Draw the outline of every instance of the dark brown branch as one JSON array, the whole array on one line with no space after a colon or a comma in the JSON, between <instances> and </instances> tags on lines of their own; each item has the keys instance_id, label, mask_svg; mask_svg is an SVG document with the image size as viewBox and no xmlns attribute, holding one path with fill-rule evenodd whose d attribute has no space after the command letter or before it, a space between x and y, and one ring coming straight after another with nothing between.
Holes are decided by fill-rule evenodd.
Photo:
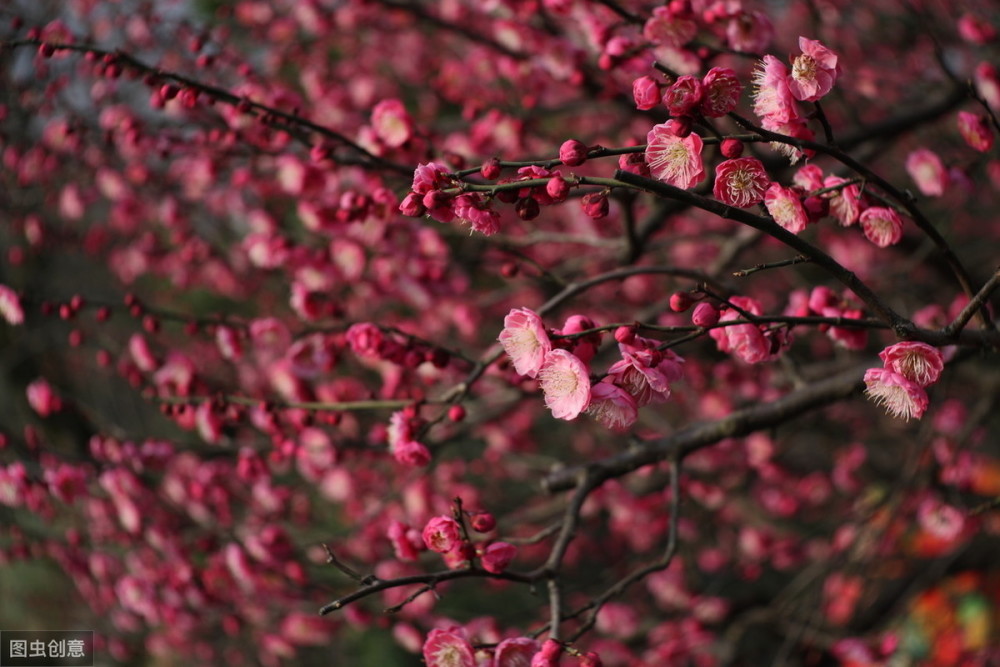
<instances>
[{"instance_id":1,"label":"dark brown branch","mask_svg":"<svg viewBox=\"0 0 1000 667\"><path fill-rule=\"evenodd\" d=\"M863 386L862 378L867 365L849 369L839 374L788 394L774 401L739 410L722 419L694 424L664 438L648 441L611 457L584 465L565 468L549 474L542 482L543 488L551 494L576 487L583 478L590 484L597 485L608 479L622 476L641 467L675 457L679 460L690 453L728 438L741 436L785 422L806 412L855 395Z\"/></svg>"}]
</instances>

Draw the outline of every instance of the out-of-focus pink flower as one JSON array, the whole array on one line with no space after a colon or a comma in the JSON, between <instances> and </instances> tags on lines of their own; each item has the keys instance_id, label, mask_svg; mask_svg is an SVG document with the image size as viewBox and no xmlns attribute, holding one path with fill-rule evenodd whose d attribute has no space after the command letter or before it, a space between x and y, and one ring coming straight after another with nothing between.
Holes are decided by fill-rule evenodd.
<instances>
[{"instance_id":1,"label":"out-of-focus pink flower","mask_svg":"<svg viewBox=\"0 0 1000 667\"><path fill-rule=\"evenodd\" d=\"M991 64L987 62L980 62L974 70L974 81L976 90L994 113L1000 112L1000 75L995 67Z\"/></svg>"},{"instance_id":2,"label":"out-of-focus pink flower","mask_svg":"<svg viewBox=\"0 0 1000 667\"><path fill-rule=\"evenodd\" d=\"M929 344L917 341L904 341L885 348L880 353L884 367L902 376L921 387L925 387L936 382L944 368L944 360L940 351Z\"/></svg>"},{"instance_id":3,"label":"out-of-focus pink flower","mask_svg":"<svg viewBox=\"0 0 1000 667\"><path fill-rule=\"evenodd\" d=\"M738 104L740 95L742 91L742 85L733 69L725 67L713 67L707 72L702 81L704 93L700 106L701 113L709 117L722 117L735 109Z\"/></svg>"},{"instance_id":4,"label":"out-of-focus pink flower","mask_svg":"<svg viewBox=\"0 0 1000 667\"><path fill-rule=\"evenodd\" d=\"M423 646L423 657L428 667L476 667L473 648L460 628L450 628L446 630L438 629L431 630Z\"/></svg>"},{"instance_id":5,"label":"out-of-focus pink flower","mask_svg":"<svg viewBox=\"0 0 1000 667\"><path fill-rule=\"evenodd\" d=\"M790 232L797 234L805 229L808 222L808 216L798 196L793 190L786 188L775 182L770 185L764 195L764 203L769 213L777 223Z\"/></svg>"},{"instance_id":6,"label":"out-of-focus pink flower","mask_svg":"<svg viewBox=\"0 0 1000 667\"><path fill-rule=\"evenodd\" d=\"M799 36L799 46L802 53L794 59L790 76L788 80L788 87L793 96L800 101L817 101L828 93L832 88L841 72L837 55L822 45L819 41L812 40Z\"/></svg>"},{"instance_id":7,"label":"out-of-focus pink flower","mask_svg":"<svg viewBox=\"0 0 1000 667\"><path fill-rule=\"evenodd\" d=\"M551 343L539 317L534 311L526 308L515 308L510 311L504 320L504 327L498 339L511 359L516 372L532 378L536 377L552 347Z\"/></svg>"},{"instance_id":8,"label":"out-of-focus pink flower","mask_svg":"<svg viewBox=\"0 0 1000 667\"><path fill-rule=\"evenodd\" d=\"M927 498L917 507L917 519L922 529L937 538L949 542L954 540L960 536L965 526L965 518L962 512L953 506L944 504L933 498Z\"/></svg>"},{"instance_id":9,"label":"out-of-focus pink flower","mask_svg":"<svg viewBox=\"0 0 1000 667\"><path fill-rule=\"evenodd\" d=\"M423 444L413 440L403 440L396 444L392 449L393 457L401 464L417 467L426 466L430 461L431 456L429 451Z\"/></svg>"},{"instance_id":10,"label":"out-of-focus pink flower","mask_svg":"<svg viewBox=\"0 0 1000 667\"><path fill-rule=\"evenodd\" d=\"M693 76L686 75L680 77L668 87L663 96L663 102L672 116L682 116L690 114L701 104L704 94L704 90L701 81Z\"/></svg>"},{"instance_id":11,"label":"out-of-focus pink flower","mask_svg":"<svg viewBox=\"0 0 1000 667\"><path fill-rule=\"evenodd\" d=\"M618 431L624 431L631 427L637 419L638 413L638 405L630 393L608 381L603 381L592 386L590 400L586 413L592 416L607 428Z\"/></svg>"},{"instance_id":12,"label":"out-of-focus pink flower","mask_svg":"<svg viewBox=\"0 0 1000 667\"><path fill-rule=\"evenodd\" d=\"M18 296L14 290L5 285L0 285L0 316L12 325L19 325L23 323L24 319L24 312Z\"/></svg>"},{"instance_id":13,"label":"out-of-focus pink flower","mask_svg":"<svg viewBox=\"0 0 1000 667\"><path fill-rule=\"evenodd\" d=\"M762 163L756 158L749 157L727 160L722 162L716 167L713 191L714 196L726 205L738 208L745 208L762 201L770 182Z\"/></svg>"},{"instance_id":14,"label":"out-of-focus pink flower","mask_svg":"<svg viewBox=\"0 0 1000 667\"><path fill-rule=\"evenodd\" d=\"M422 540L422 535L417 530L398 520L392 520L388 526L387 535L393 546L396 557L400 560L409 562L416 561L420 552L425 546Z\"/></svg>"},{"instance_id":15,"label":"out-of-focus pink flower","mask_svg":"<svg viewBox=\"0 0 1000 667\"><path fill-rule=\"evenodd\" d=\"M975 150L981 152L987 152L992 148L994 141L993 134L985 117L970 112L959 111L957 121L959 132L968 145Z\"/></svg>"},{"instance_id":16,"label":"out-of-focus pink flower","mask_svg":"<svg viewBox=\"0 0 1000 667\"><path fill-rule=\"evenodd\" d=\"M928 149L922 148L912 151L907 157L905 165L907 171L923 194L929 196L942 196L948 183L948 173L938 156Z\"/></svg>"},{"instance_id":17,"label":"out-of-focus pink flower","mask_svg":"<svg viewBox=\"0 0 1000 667\"><path fill-rule=\"evenodd\" d=\"M887 207L870 207L860 214L860 221L865 235L871 242L880 247L884 248L899 242L902 237L902 220L894 209Z\"/></svg>"},{"instance_id":18,"label":"out-of-focus pink flower","mask_svg":"<svg viewBox=\"0 0 1000 667\"><path fill-rule=\"evenodd\" d=\"M928 398L926 392L920 386L901 375L886 368L873 368L867 370L864 377L864 381L866 385L866 395L878 405L885 407L887 413L905 420L912 418L920 419L928 406Z\"/></svg>"},{"instance_id":19,"label":"out-of-focus pink flower","mask_svg":"<svg viewBox=\"0 0 1000 667\"><path fill-rule=\"evenodd\" d=\"M412 120L401 101L397 99L387 99L381 101L374 106L372 113L372 125L376 136L387 146L397 148L405 144L413 136L413 125Z\"/></svg>"},{"instance_id":20,"label":"out-of-focus pink flower","mask_svg":"<svg viewBox=\"0 0 1000 667\"><path fill-rule=\"evenodd\" d=\"M504 542L494 542L485 548L481 556L481 562L484 569L489 572L494 574L498 574L505 571L517 553L517 547L511 544Z\"/></svg>"},{"instance_id":21,"label":"out-of-focus pink flower","mask_svg":"<svg viewBox=\"0 0 1000 667\"><path fill-rule=\"evenodd\" d=\"M526 637L517 637L503 640L497 646L491 667L530 667L532 657L539 651L540 645L537 640Z\"/></svg>"},{"instance_id":22,"label":"out-of-focus pink flower","mask_svg":"<svg viewBox=\"0 0 1000 667\"><path fill-rule=\"evenodd\" d=\"M774 29L772 23L764 13L757 11L740 11L730 18L726 28L726 39L729 45L733 50L744 53L759 53L765 50L770 44L774 35Z\"/></svg>"},{"instance_id":23,"label":"out-of-focus pink flower","mask_svg":"<svg viewBox=\"0 0 1000 667\"><path fill-rule=\"evenodd\" d=\"M423 540L428 549L440 553L445 553L451 551L461 544L462 538L460 525L453 518L446 516L438 516L429 520L422 532Z\"/></svg>"},{"instance_id":24,"label":"out-of-focus pink flower","mask_svg":"<svg viewBox=\"0 0 1000 667\"><path fill-rule=\"evenodd\" d=\"M682 47L693 39L697 32L697 26L691 18L673 10L667 5L654 8L651 16L643 26L643 36L648 40L654 43L672 47Z\"/></svg>"},{"instance_id":25,"label":"out-of-focus pink flower","mask_svg":"<svg viewBox=\"0 0 1000 667\"><path fill-rule=\"evenodd\" d=\"M993 25L977 16L966 11L958 20L957 24L959 35L965 40L971 43L981 45L986 44L994 40L997 36L997 32Z\"/></svg>"},{"instance_id":26,"label":"out-of-focus pink flower","mask_svg":"<svg viewBox=\"0 0 1000 667\"><path fill-rule=\"evenodd\" d=\"M683 189L691 188L704 178L704 169L701 154L704 142L693 132L682 138L676 135L677 121L671 120L663 124L655 125L647 135L647 146L645 152L646 161L653 177L659 180Z\"/></svg>"},{"instance_id":27,"label":"out-of-focus pink flower","mask_svg":"<svg viewBox=\"0 0 1000 667\"><path fill-rule=\"evenodd\" d=\"M35 412L41 416L45 417L62 409L62 401L47 381L43 377L33 381L27 386L26 391L27 398L30 405Z\"/></svg>"},{"instance_id":28,"label":"out-of-focus pink flower","mask_svg":"<svg viewBox=\"0 0 1000 667\"><path fill-rule=\"evenodd\" d=\"M652 76L645 75L638 78L633 81L633 96L637 109L642 110L648 110L653 108L659 104L661 100L660 85Z\"/></svg>"},{"instance_id":29,"label":"out-of-focus pink flower","mask_svg":"<svg viewBox=\"0 0 1000 667\"><path fill-rule=\"evenodd\" d=\"M547 354L538 375L539 382L544 395L545 402L555 418L569 420L576 418L589 405L591 385L586 365L577 357L566 350L554 349Z\"/></svg>"}]
</instances>

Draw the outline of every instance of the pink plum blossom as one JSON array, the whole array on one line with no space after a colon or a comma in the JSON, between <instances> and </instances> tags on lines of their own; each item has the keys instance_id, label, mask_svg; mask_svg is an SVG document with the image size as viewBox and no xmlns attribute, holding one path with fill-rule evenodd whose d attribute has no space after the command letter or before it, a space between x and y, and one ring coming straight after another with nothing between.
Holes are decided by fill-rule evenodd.
<instances>
[{"instance_id":1,"label":"pink plum blossom","mask_svg":"<svg viewBox=\"0 0 1000 667\"><path fill-rule=\"evenodd\" d=\"M618 431L623 431L629 428L636 422L638 415L638 406L636 401L630 393L606 380L593 385L591 389L591 397L586 413L592 416L607 428Z\"/></svg>"},{"instance_id":2,"label":"pink plum blossom","mask_svg":"<svg viewBox=\"0 0 1000 667\"><path fill-rule=\"evenodd\" d=\"M554 349L546 355L544 363L538 373L539 382L544 395L545 403L555 418L569 420L575 419L589 405L591 385L586 365L577 357L566 350Z\"/></svg>"},{"instance_id":3,"label":"pink plum blossom","mask_svg":"<svg viewBox=\"0 0 1000 667\"><path fill-rule=\"evenodd\" d=\"M697 32L697 25L690 19L666 6L653 8L652 15L645 23L643 27L643 36L648 40L654 43L674 47L684 46L694 38Z\"/></svg>"},{"instance_id":4,"label":"pink plum blossom","mask_svg":"<svg viewBox=\"0 0 1000 667\"><path fill-rule=\"evenodd\" d=\"M830 212L839 222L843 226L852 226L858 221L861 211L861 198L860 189L857 184L852 183L841 188L837 191L824 195L829 201ZM823 188L829 188L844 184L848 180L835 176L828 176L823 182Z\"/></svg>"},{"instance_id":5,"label":"pink plum blossom","mask_svg":"<svg viewBox=\"0 0 1000 667\"><path fill-rule=\"evenodd\" d=\"M539 651L540 645L537 640L527 637L507 638L499 643L495 651L492 667L530 667L532 657Z\"/></svg>"},{"instance_id":6,"label":"pink plum blossom","mask_svg":"<svg viewBox=\"0 0 1000 667\"><path fill-rule=\"evenodd\" d=\"M486 571L494 574L498 574L506 570L512 560L516 557L517 551L517 547L511 544L504 542L493 542L483 550L481 557L481 562L483 567Z\"/></svg>"},{"instance_id":7,"label":"pink plum blossom","mask_svg":"<svg viewBox=\"0 0 1000 667\"><path fill-rule=\"evenodd\" d=\"M771 359L773 356L770 343L764 335L759 326L747 323L716 328L709 330L709 334L716 342L718 348L721 352L733 354L747 363L754 364ZM751 315L762 315L763 311L757 301L748 297L734 296L729 299L732 303ZM723 323L743 319L742 315L734 309L730 309L721 315L718 323Z\"/></svg>"},{"instance_id":8,"label":"pink plum blossom","mask_svg":"<svg viewBox=\"0 0 1000 667\"><path fill-rule=\"evenodd\" d=\"M924 148L920 148L909 153L906 159L906 170L913 179L922 193L927 196L942 196L948 183L948 174L939 157L931 150Z\"/></svg>"},{"instance_id":9,"label":"pink plum blossom","mask_svg":"<svg viewBox=\"0 0 1000 667\"><path fill-rule=\"evenodd\" d=\"M788 79L788 87L794 98L803 101L816 101L828 94L842 71L838 63L838 56L817 41L799 36L799 46L802 53L793 60L791 74Z\"/></svg>"},{"instance_id":10,"label":"pink plum blossom","mask_svg":"<svg viewBox=\"0 0 1000 667\"><path fill-rule=\"evenodd\" d=\"M866 238L879 247L884 248L898 243L902 237L902 220L899 215L894 209L887 207L869 207L860 216L860 221Z\"/></svg>"},{"instance_id":11,"label":"pink plum blossom","mask_svg":"<svg viewBox=\"0 0 1000 667\"><path fill-rule=\"evenodd\" d=\"M666 89L663 95L662 101L672 116L682 116L690 114L701 104L704 94L704 90L701 81L695 77L688 75L680 77Z\"/></svg>"},{"instance_id":12,"label":"pink plum blossom","mask_svg":"<svg viewBox=\"0 0 1000 667\"><path fill-rule=\"evenodd\" d=\"M547 356L552 351L552 344L538 315L532 310L525 308L515 308L510 311L504 320L504 328L498 338L511 360L517 373L533 378L537 376Z\"/></svg>"},{"instance_id":13,"label":"pink plum blossom","mask_svg":"<svg viewBox=\"0 0 1000 667\"><path fill-rule=\"evenodd\" d=\"M994 144L994 137L986 117L961 110L958 114L957 124L960 134L969 146L979 152L988 152Z\"/></svg>"},{"instance_id":14,"label":"pink plum blossom","mask_svg":"<svg viewBox=\"0 0 1000 667\"><path fill-rule=\"evenodd\" d=\"M648 110L657 106L661 102L660 84L652 77L647 74L634 80L632 90L636 108L640 110Z\"/></svg>"},{"instance_id":15,"label":"pink plum blossom","mask_svg":"<svg viewBox=\"0 0 1000 667\"><path fill-rule=\"evenodd\" d=\"M920 419L928 406L928 398L926 392L920 386L901 375L886 368L873 368L867 370L864 377L864 381L866 385L866 395L878 405L885 407L887 413L907 421L911 418Z\"/></svg>"},{"instance_id":16,"label":"pink plum blossom","mask_svg":"<svg viewBox=\"0 0 1000 667\"><path fill-rule=\"evenodd\" d=\"M706 117L717 118L724 116L736 108L743 87L733 69L725 67L712 67L702 79L704 94L700 106L701 111Z\"/></svg>"},{"instance_id":17,"label":"pink plum blossom","mask_svg":"<svg viewBox=\"0 0 1000 667\"><path fill-rule=\"evenodd\" d=\"M738 208L745 208L760 202L764 199L764 194L771 182L766 173L760 160L751 157L726 160L722 162L716 167L713 191L714 196L726 205Z\"/></svg>"},{"instance_id":18,"label":"pink plum blossom","mask_svg":"<svg viewBox=\"0 0 1000 667\"><path fill-rule=\"evenodd\" d=\"M754 90L752 97L754 111L758 117L777 123L785 123L798 119L799 115L795 102L788 85L789 76L787 66L774 56L766 54L754 70L753 80Z\"/></svg>"},{"instance_id":19,"label":"pink plum blossom","mask_svg":"<svg viewBox=\"0 0 1000 667\"><path fill-rule=\"evenodd\" d=\"M451 551L460 545L462 541L461 528L456 520L447 516L437 516L428 521L422 533L423 540L428 549L440 553L445 553Z\"/></svg>"},{"instance_id":20,"label":"pink plum blossom","mask_svg":"<svg viewBox=\"0 0 1000 667\"><path fill-rule=\"evenodd\" d=\"M885 348L879 353L885 368L902 376L921 387L925 387L936 382L944 368L944 358L938 349L925 343L917 341L904 341Z\"/></svg>"},{"instance_id":21,"label":"pink plum blossom","mask_svg":"<svg viewBox=\"0 0 1000 667\"><path fill-rule=\"evenodd\" d=\"M647 135L647 146L645 150L646 161L652 177L682 189L689 189L701 181L705 175L701 154L703 143L700 137L694 132L682 138L676 135L677 121L671 120L663 124L655 125Z\"/></svg>"},{"instance_id":22,"label":"pink plum blossom","mask_svg":"<svg viewBox=\"0 0 1000 667\"><path fill-rule=\"evenodd\" d=\"M17 294L9 287L5 285L0 285L0 316L12 325L21 325L24 321L24 312Z\"/></svg>"},{"instance_id":23,"label":"pink plum blossom","mask_svg":"<svg viewBox=\"0 0 1000 667\"><path fill-rule=\"evenodd\" d=\"M772 218L781 226L792 233L797 234L804 230L808 222L808 216L798 196L793 190L784 187L777 183L772 183L765 192L764 199L764 204Z\"/></svg>"},{"instance_id":24,"label":"pink plum blossom","mask_svg":"<svg viewBox=\"0 0 1000 667\"><path fill-rule=\"evenodd\" d=\"M385 99L376 104L372 112L372 125L376 135L386 146L397 148L404 145L413 136L413 125L412 120L401 101L397 99Z\"/></svg>"},{"instance_id":25,"label":"pink plum blossom","mask_svg":"<svg viewBox=\"0 0 1000 667\"><path fill-rule=\"evenodd\" d=\"M423 646L423 657L427 667L477 667L472 646L466 638L465 633L458 628L431 630Z\"/></svg>"}]
</instances>

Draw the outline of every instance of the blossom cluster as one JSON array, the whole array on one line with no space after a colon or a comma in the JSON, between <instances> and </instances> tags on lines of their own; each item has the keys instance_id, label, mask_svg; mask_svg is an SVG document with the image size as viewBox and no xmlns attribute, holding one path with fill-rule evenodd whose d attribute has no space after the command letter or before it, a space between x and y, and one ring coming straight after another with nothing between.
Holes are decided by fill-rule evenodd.
<instances>
[{"instance_id":1,"label":"blossom cluster","mask_svg":"<svg viewBox=\"0 0 1000 667\"><path fill-rule=\"evenodd\" d=\"M600 343L600 336L595 333L566 339L595 327L587 317L576 315L569 317L562 329L548 332L535 312L526 308L515 308L505 317L503 329L498 338L510 358L517 374L537 379L547 406L555 418L572 420L585 411L610 429L625 430L636 422L638 408L653 402L665 402L670 396L671 384L681 379L683 359L668 349L660 349L658 341L638 336L631 327L623 327L614 333L622 359L612 364L600 382L592 383L588 365L594 356Z\"/></svg>"},{"instance_id":2,"label":"blossom cluster","mask_svg":"<svg viewBox=\"0 0 1000 667\"><path fill-rule=\"evenodd\" d=\"M912 417L920 420L928 406L928 397L925 388L937 381L944 367L944 360L940 351L926 343L914 341L906 341L886 347L880 354L883 364L883 368L872 368L865 372L866 395L878 405L884 406L888 413L908 421Z\"/></svg>"},{"instance_id":3,"label":"blossom cluster","mask_svg":"<svg viewBox=\"0 0 1000 667\"><path fill-rule=\"evenodd\" d=\"M800 54L793 59L791 69L774 55L764 55L754 75L754 109L765 129L801 139L811 139L814 135L806 125L807 121L796 102L817 102L830 92L841 73L838 56L819 42L800 36L799 41ZM795 160L802 154L793 147L782 146L778 148Z\"/></svg>"}]
</instances>

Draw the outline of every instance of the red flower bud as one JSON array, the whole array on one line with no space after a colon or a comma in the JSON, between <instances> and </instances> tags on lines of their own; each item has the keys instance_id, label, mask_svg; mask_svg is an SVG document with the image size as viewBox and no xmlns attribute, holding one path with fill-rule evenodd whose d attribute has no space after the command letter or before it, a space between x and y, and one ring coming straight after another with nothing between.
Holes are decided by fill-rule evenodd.
<instances>
[{"instance_id":1,"label":"red flower bud","mask_svg":"<svg viewBox=\"0 0 1000 667\"><path fill-rule=\"evenodd\" d=\"M602 191L584 195L582 199L582 204L584 212L589 216L596 219L605 217L609 211L609 200L606 192Z\"/></svg>"},{"instance_id":2,"label":"red flower bud","mask_svg":"<svg viewBox=\"0 0 1000 667\"><path fill-rule=\"evenodd\" d=\"M588 147L580 141L573 139L565 141L561 146L559 153L559 158L566 166L578 166L584 163L587 159Z\"/></svg>"}]
</instances>

